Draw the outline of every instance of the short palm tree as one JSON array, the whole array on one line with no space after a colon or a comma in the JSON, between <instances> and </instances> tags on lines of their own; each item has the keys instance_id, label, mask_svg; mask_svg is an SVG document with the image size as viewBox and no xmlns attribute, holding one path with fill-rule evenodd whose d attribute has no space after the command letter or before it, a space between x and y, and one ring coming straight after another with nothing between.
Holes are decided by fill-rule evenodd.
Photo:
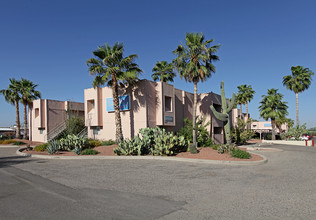
<instances>
[{"instance_id":1,"label":"short palm tree","mask_svg":"<svg viewBox=\"0 0 316 220\"><path fill-rule=\"evenodd\" d=\"M252 100L255 93L255 91L253 90L251 85L244 84L237 87L239 91L238 90L237 97L237 103L240 104L241 112L242 114L242 105L243 103L246 107L247 118L249 118L248 109L248 103Z\"/></svg>"},{"instance_id":2,"label":"short palm tree","mask_svg":"<svg viewBox=\"0 0 316 220\"><path fill-rule=\"evenodd\" d=\"M192 120L193 122L193 145L195 149L192 149L193 153L197 152L196 148L197 144L196 139L196 121L197 99L197 86L198 82L202 82L211 76L212 73L215 73L215 67L212 63L212 61L219 60L218 56L214 54L219 50L220 45L209 46L213 41L213 39L209 40L205 40L204 34L200 33L186 33L185 39L185 43L178 46L173 52L177 57L173 61L174 65L176 69L180 75L180 77L194 84L194 91L193 114Z\"/></svg>"},{"instance_id":3,"label":"short palm tree","mask_svg":"<svg viewBox=\"0 0 316 220\"><path fill-rule=\"evenodd\" d=\"M260 116L266 120L271 119L272 131L272 140L275 140L276 130L275 132L276 123L276 119L279 118L283 118L288 114L287 107L288 109L287 102L282 101L283 97L283 95L279 93L277 89L268 89L268 94L266 95L262 95L262 101L259 103L261 104L259 107L260 112Z\"/></svg>"},{"instance_id":4,"label":"short palm tree","mask_svg":"<svg viewBox=\"0 0 316 220\"><path fill-rule=\"evenodd\" d=\"M302 66L293 66L291 67L292 75L288 75L283 77L283 85L288 89L294 92L296 96L296 121L298 127L299 125L299 106L298 93L300 93L308 89L311 84L312 77L314 74L311 70Z\"/></svg>"},{"instance_id":5,"label":"short palm tree","mask_svg":"<svg viewBox=\"0 0 316 220\"><path fill-rule=\"evenodd\" d=\"M288 129L289 128L292 127L294 125L294 121L292 119L286 118L285 116L281 118L276 118L275 120L276 126L279 130L280 132L282 131L281 127L283 126L281 125L286 125Z\"/></svg>"},{"instance_id":6,"label":"short palm tree","mask_svg":"<svg viewBox=\"0 0 316 220\"><path fill-rule=\"evenodd\" d=\"M154 81L158 81L158 80L162 82L173 82L173 78L175 77L175 73L173 71L173 67L172 63L168 63L167 61L162 61L160 62L158 61L152 70L153 72L152 77Z\"/></svg>"},{"instance_id":7,"label":"short palm tree","mask_svg":"<svg viewBox=\"0 0 316 220\"><path fill-rule=\"evenodd\" d=\"M41 96L40 92L35 90L38 85L35 85L33 82L26 79L22 78L20 82L20 86L21 102L23 103L24 107L24 139L27 139L27 105L28 107L30 103L36 99L41 98Z\"/></svg>"},{"instance_id":8,"label":"short palm tree","mask_svg":"<svg viewBox=\"0 0 316 220\"><path fill-rule=\"evenodd\" d=\"M116 136L116 142L123 140L122 127L121 122L119 102L118 89L118 84L131 84L138 80L138 76L142 71L134 61L138 57L136 54L128 56L124 58L123 55L123 51L124 47L122 43L115 43L112 47L107 44L103 46L99 46L97 50L93 51L95 58L91 58L86 61L87 66L88 65L90 74L95 76L93 83L93 87L98 87L105 84L110 87L112 87L113 98L113 102L115 114Z\"/></svg>"},{"instance_id":9,"label":"short palm tree","mask_svg":"<svg viewBox=\"0 0 316 220\"><path fill-rule=\"evenodd\" d=\"M19 102L21 98L19 94L20 88L20 82L17 80L13 78L10 78L10 83L7 89L2 90L1 89L0 94L4 95L5 100L9 103L13 105L15 105L16 113L16 138L20 139L21 137L20 125L19 108Z\"/></svg>"}]
</instances>

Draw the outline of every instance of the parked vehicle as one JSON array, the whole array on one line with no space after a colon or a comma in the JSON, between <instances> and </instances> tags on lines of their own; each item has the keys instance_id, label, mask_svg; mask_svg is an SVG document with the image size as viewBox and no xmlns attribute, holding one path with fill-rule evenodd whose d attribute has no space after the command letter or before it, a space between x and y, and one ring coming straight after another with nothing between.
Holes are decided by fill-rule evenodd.
<instances>
[{"instance_id":1,"label":"parked vehicle","mask_svg":"<svg viewBox=\"0 0 316 220\"><path fill-rule=\"evenodd\" d=\"M312 135L304 134L300 137L300 140L309 140L313 139L313 136Z\"/></svg>"}]
</instances>

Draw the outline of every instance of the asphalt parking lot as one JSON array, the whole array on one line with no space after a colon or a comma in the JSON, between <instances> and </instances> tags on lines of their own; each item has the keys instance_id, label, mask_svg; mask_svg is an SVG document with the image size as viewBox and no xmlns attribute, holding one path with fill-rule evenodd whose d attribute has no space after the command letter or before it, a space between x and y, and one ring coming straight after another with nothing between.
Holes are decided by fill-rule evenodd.
<instances>
[{"instance_id":1,"label":"asphalt parking lot","mask_svg":"<svg viewBox=\"0 0 316 220\"><path fill-rule=\"evenodd\" d=\"M268 163L260 165L253 165L243 166L200 164L181 162L142 160L49 160L18 157L15 153L16 148L0 148L0 183L1 219L40 219L44 217L48 219L67 219L72 218L85 219L89 218L98 219L316 219L316 148L308 147L274 145L269 147L280 148L282 152L259 152L268 158Z\"/></svg>"}]
</instances>

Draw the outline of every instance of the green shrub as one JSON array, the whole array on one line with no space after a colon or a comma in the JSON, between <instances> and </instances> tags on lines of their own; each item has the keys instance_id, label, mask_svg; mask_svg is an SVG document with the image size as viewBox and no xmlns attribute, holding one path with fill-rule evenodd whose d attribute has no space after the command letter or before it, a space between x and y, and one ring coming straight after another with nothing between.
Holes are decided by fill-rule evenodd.
<instances>
[{"instance_id":1,"label":"green shrub","mask_svg":"<svg viewBox=\"0 0 316 220\"><path fill-rule=\"evenodd\" d=\"M34 150L40 152L46 151L48 146L48 143L44 143L46 144L39 145L34 147Z\"/></svg>"},{"instance_id":2,"label":"green shrub","mask_svg":"<svg viewBox=\"0 0 316 220\"><path fill-rule=\"evenodd\" d=\"M302 135L308 133L308 130L306 129L306 125L304 124L300 126L295 126L290 128L288 132L284 133L282 133L281 138L284 139L288 140L289 139L294 136L295 140L299 140Z\"/></svg>"},{"instance_id":3,"label":"green shrub","mask_svg":"<svg viewBox=\"0 0 316 220\"><path fill-rule=\"evenodd\" d=\"M116 142L110 139L110 140L101 141L101 146L107 146L116 144Z\"/></svg>"},{"instance_id":4,"label":"green shrub","mask_svg":"<svg viewBox=\"0 0 316 220\"><path fill-rule=\"evenodd\" d=\"M16 141L12 144L15 145L25 145L27 143L20 141Z\"/></svg>"},{"instance_id":5,"label":"green shrub","mask_svg":"<svg viewBox=\"0 0 316 220\"><path fill-rule=\"evenodd\" d=\"M201 118L197 116L196 121L196 126L197 146L200 147L208 147L212 145L213 143L208 131L207 128L210 124L210 122L205 123L206 119L205 118ZM179 136L184 136L186 141L186 142L191 143L193 142L193 122L187 118L185 118L184 121L185 125L178 133Z\"/></svg>"},{"instance_id":6,"label":"green shrub","mask_svg":"<svg viewBox=\"0 0 316 220\"><path fill-rule=\"evenodd\" d=\"M88 143L88 147L91 148L97 147L102 145L100 141L96 140L89 140Z\"/></svg>"},{"instance_id":7,"label":"green shrub","mask_svg":"<svg viewBox=\"0 0 316 220\"><path fill-rule=\"evenodd\" d=\"M232 141L236 143L237 144L244 144L254 136L255 136L255 132L251 130L247 129L246 130L247 126L251 124L251 119L250 119L246 122L242 119L239 118L237 122L237 126L234 127L231 132Z\"/></svg>"},{"instance_id":8,"label":"green shrub","mask_svg":"<svg viewBox=\"0 0 316 220\"><path fill-rule=\"evenodd\" d=\"M99 152L93 149L86 149L82 151L81 154L82 155L95 155L99 153Z\"/></svg>"},{"instance_id":9,"label":"green shrub","mask_svg":"<svg viewBox=\"0 0 316 220\"><path fill-rule=\"evenodd\" d=\"M216 144L218 145L211 145L210 147L215 150L219 149L217 148L220 147L220 144Z\"/></svg>"},{"instance_id":10,"label":"green shrub","mask_svg":"<svg viewBox=\"0 0 316 220\"><path fill-rule=\"evenodd\" d=\"M270 134L268 134L263 138L266 140L272 140L272 134L268 133Z\"/></svg>"},{"instance_id":11,"label":"green shrub","mask_svg":"<svg viewBox=\"0 0 316 220\"><path fill-rule=\"evenodd\" d=\"M241 150L237 148L233 148L235 149L232 149L231 156L234 157L242 159L250 159L251 157L251 156L248 152Z\"/></svg>"}]
</instances>

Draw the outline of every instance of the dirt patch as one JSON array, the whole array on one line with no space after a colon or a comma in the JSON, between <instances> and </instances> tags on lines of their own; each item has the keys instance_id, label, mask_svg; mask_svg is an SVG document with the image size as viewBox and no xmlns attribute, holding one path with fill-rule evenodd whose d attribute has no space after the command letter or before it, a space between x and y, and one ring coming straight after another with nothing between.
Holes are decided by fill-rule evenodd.
<instances>
[{"instance_id":1,"label":"dirt patch","mask_svg":"<svg viewBox=\"0 0 316 220\"><path fill-rule=\"evenodd\" d=\"M258 161L263 159L263 158L257 155L249 153L251 154L251 158L249 159L242 159L231 157L229 153L220 154L215 150L211 148L198 148L199 152L198 154L192 154L189 152L183 152L176 155L176 157L186 158L201 159L217 160L230 161ZM245 150L247 149L243 149L241 150Z\"/></svg>"},{"instance_id":2,"label":"dirt patch","mask_svg":"<svg viewBox=\"0 0 316 220\"><path fill-rule=\"evenodd\" d=\"M223 154L218 154L217 151L211 148L198 148L199 152L198 154L192 154L188 152L184 152L180 153L173 157L187 158L198 159L218 160L231 161L258 161L263 159L263 158L257 155L249 153L251 154L251 158L249 159L240 159L232 157L228 154L227 153ZM116 156L113 152L113 148L117 147L117 145L111 145L109 146L100 146L93 149L98 150L96 151L101 152L96 156ZM75 156L77 155L73 152L59 152L53 155L57 156ZM25 153L41 155L50 155L46 152L38 152L33 150L31 151L24 151ZM247 149L242 149L245 150Z\"/></svg>"}]
</instances>

